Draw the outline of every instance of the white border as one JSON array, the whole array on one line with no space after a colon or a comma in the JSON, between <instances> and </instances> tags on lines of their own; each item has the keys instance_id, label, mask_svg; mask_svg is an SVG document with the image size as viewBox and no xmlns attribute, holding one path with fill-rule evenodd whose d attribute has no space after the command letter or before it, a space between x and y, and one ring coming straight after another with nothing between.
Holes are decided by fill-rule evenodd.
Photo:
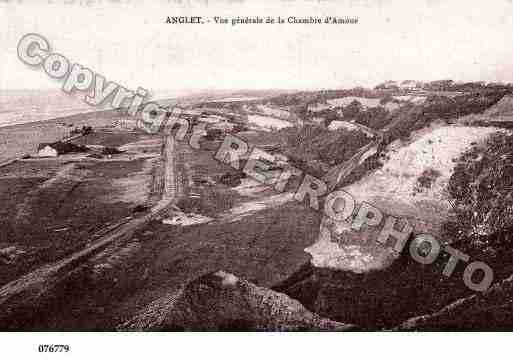
<instances>
[{"instance_id":1,"label":"white border","mask_svg":"<svg viewBox=\"0 0 513 359\"><path fill-rule=\"evenodd\" d=\"M118 358L135 358L139 359L160 358L256 359L269 358L374 358L390 357L399 358L432 359L436 357L451 358L482 358L490 355L493 347L493 352L509 351L508 341L512 339L512 333L456 333L452 332L428 333L396 333L384 332L362 333L107 333L18 333L0 333L0 341L2 345L1 358L71 358L75 359ZM72 350L68 353L38 353L38 344L69 344Z\"/></svg>"}]
</instances>

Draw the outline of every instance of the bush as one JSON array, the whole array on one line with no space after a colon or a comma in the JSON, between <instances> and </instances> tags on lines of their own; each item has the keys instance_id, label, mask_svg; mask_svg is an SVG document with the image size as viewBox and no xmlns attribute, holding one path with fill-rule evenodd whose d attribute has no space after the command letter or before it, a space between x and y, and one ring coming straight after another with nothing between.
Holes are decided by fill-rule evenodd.
<instances>
[{"instance_id":1,"label":"bush","mask_svg":"<svg viewBox=\"0 0 513 359\"><path fill-rule=\"evenodd\" d=\"M481 113L496 103L503 97L504 93L500 91L482 93L474 93L452 97L433 95L429 96L423 104L417 105L406 105L394 112L390 119L391 127L387 129L386 140L390 142L396 139L403 139L408 138L411 133L427 126L434 121L439 119L446 120L453 119L472 114Z\"/></svg>"},{"instance_id":2,"label":"bush","mask_svg":"<svg viewBox=\"0 0 513 359\"><path fill-rule=\"evenodd\" d=\"M93 128L90 126L82 126L82 128L73 128L70 133L71 135L75 135L80 134L84 136L89 134L93 132Z\"/></svg>"},{"instance_id":3,"label":"bush","mask_svg":"<svg viewBox=\"0 0 513 359\"><path fill-rule=\"evenodd\" d=\"M102 150L102 154L105 155L111 155L123 153L123 151L120 151L118 148L114 147L104 147Z\"/></svg>"},{"instance_id":4,"label":"bush","mask_svg":"<svg viewBox=\"0 0 513 359\"><path fill-rule=\"evenodd\" d=\"M432 185L435 181L441 174L439 171L432 169L427 169L417 178L417 183L414 190L415 193L420 193L424 189L428 189L432 187Z\"/></svg>"},{"instance_id":5,"label":"bush","mask_svg":"<svg viewBox=\"0 0 513 359\"><path fill-rule=\"evenodd\" d=\"M222 139L224 133L222 130L218 129L207 129L207 133L205 137L206 140L213 141L213 140Z\"/></svg>"},{"instance_id":6,"label":"bush","mask_svg":"<svg viewBox=\"0 0 513 359\"><path fill-rule=\"evenodd\" d=\"M511 235L513 227L513 195L511 191L513 187L513 136L502 133L491 136L484 148L474 148L462 155L450 179L448 188L453 200L455 220L446 226L446 235L460 239L467 239L467 244L471 246L478 246L488 243L496 249L505 248L510 248L512 239ZM492 237L493 242L489 242Z\"/></svg>"},{"instance_id":7,"label":"bush","mask_svg":"<svg viewBox=\"0 0 513 359\"><path fill-rule=\"evenodd\" d=\"M331 164L337 164L347 160L353 156L359 149L369 143L372 140L360 131L351 131L342 128L334 131L328 130L320 126L306 125L301 128L289 128L278 131L284 142L284 153L300 168L304 170L310 169L319 172L320 166L315 161Z\"/></svg>"},{"instance_id":8,"label":"bush","mask_svg":"<svg viewBox=\"0 0 513 359\"><path fill-rule=\"evenodd\" d=\"M235 172L228 172L224 174L220 177L219 182L226 185L231 187L235 187L241 184L242 183L242 179L246 177L246 176L243 172L237 171L233 171Z\"/></svg>"}]
</instances>

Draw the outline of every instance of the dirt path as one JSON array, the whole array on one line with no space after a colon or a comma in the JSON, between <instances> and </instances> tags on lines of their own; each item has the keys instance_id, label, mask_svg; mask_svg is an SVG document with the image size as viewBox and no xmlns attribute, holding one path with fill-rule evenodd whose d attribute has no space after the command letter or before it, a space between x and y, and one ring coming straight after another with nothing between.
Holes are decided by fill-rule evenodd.
<instances>
[{"instance_id":1,"label":"dirt path","mask_svg":"<svg viewBox=\"0 0 513 359\"><path fill-rule=\"evenodd\" d=\"M242 203L241 205L234 207L220 214L218 218L216 218L215 222L210 222L213 224L236 222L248 216L254 215L257 212L281 206L294 200L294 192L287 192L285 193L279 194L272 196L261 198L251 201Z\"/></svg>"},{"instance_id":2,"label":"dirt path","mask_svg":"<svg viewBox=\"0 0 513 359\"><path fill-rule=\"evenodd\" d=\"M61 299L58 288L65 286L69 277L69 273L116 242L125 240L131 237L137 229L147 224L174 203L177 190L176 176L175 171L176 167L175 158L175 140L167 132L163 149L164 163L164 186L161 199L149 212L128 221L122 220L106 229L102 229L100 238L91 245L84 249L54 263L48 264L9 283L0 288L0 321L2 328L15 327L18 322L33 315L35 310L44 303Z\"/></svg>"},{"instance_id":3,"label":"dirt path","mask_svg":"<svg viewBox=\"0 0 513 359\"><path fill-rule=\"evenodd\" d=\"M176 198L183 189L180 160L177 156L177 144L171 134L166 131L162 153L163 167L161 185L161 198L150 211L128 221L120 222L102 231L100 238L87 248L57 262L47 265L17 279L0 288L0 306L3 310L0 314L0 322L3 328L23 328L36 318L46 318L50 312L41 314L41 309L61 302L81 310L72 317L63 319L72 328L82 322L89 309L101 305L96 303L104 294L95 293L95 285L76 278L76 273L89 270L95 262L102 262L102 257L109 258L115 256L131 243L140 241L133 235L142 228L176 203ZM244 233L246 233L248 216L254 216L260 212L258 219L275 207L285 205L293 199L293 193L285 193L249 202L221 214L217 221L197 228L191 234L197 231L201 232L201 237L211 238L213 247L222 238L226 243L221 242L217 245L226 246L233 241L232 237L239 241L253 238L256 234L244 235L235 230L225 240L233 221L244 223ZM142 248L144 252L123 260L135 263L146 259L151 261L142 265L147 267L143 272L163 272L154 268L156 258L173 267L184 260L167 258L183 257L184 253L180 254L163 239L157 244L149 243ZM376 140L363 148L348 161L333 169L335 185L351 172L380 143L381 135ZM275 234L269 237L268 232L281 231L298 227L298 222L289 228L293 221L286 215L283 223L272 221L262 229L262 241L266 241L263 248L267 248L269 238L274 238ZM202 264L199 255L210 246L198 248L199 253L193 254L196 245L185 251L198 260L191 260L202 268L217 262L220 253L214 251L210 260ZM121 272L113 274L121 282L140 280L138 270L142 268L139 264L136 274L132 274ZM87 295L92 302L83 303L79 297L75 298L75 291L81 292L82 287L91 287L92 292ZM107 297L117 293L123 298L131 296L123 288L106 287ZM303 250L311 240L311 236L307 236L298 243L296 256L303 258L304 254ZM237 255L243 260L250 261L246 248L256 244L252 243L243 245ZM61 327L62 323L48 324L45 319L41 319L41 325L47 328ZM117 310L124 306L115 301L108 306ZM158 287L164 285L168 279L165 275L159 281ZM147 290L143 288L136 291L144 296ZM169 254L164 257L160 254L162 250ZM223 253L223 258L233 257ZM276 266L276 262L271 262L270 267ZM297 263L303 263L303 259L297 259ZM263 249L257 249L263 253L268 253ZM291 238L300 237L298 233ZM181 241L179 237L172 241ZM194 243L187 240L189 246ZM291 217L296 218L297 214Z\"/></svg>"}]
</instances>

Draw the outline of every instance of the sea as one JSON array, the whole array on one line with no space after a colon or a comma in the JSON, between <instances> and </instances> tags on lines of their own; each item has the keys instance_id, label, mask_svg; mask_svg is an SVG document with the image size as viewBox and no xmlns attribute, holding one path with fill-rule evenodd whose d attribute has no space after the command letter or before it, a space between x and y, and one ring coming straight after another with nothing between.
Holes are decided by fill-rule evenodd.
<instances>
[{"instance_id":1,"label":"sea","mask_svg":"<svg viewBox=\"0 0 513 359\"><path fill-rule=\"evenodd\" d=\"M34 154L41 143L53 142L69 136L72 129L69 121L60 122L56 119L72 115L87 114L83 116L74 116L72 124L78 126L95 124L104 125L112 124L112 117L102 115L100 111L107 109L109 107L102 108L91 106L84 102L85 93L79 92L73 95L69 95L58 89L53 90L0 90L0 167L21 156ZM160 91L158 94L160 98L170 99L178 97L183 93L179 91Z\"/></svg>"},{"instance_id":2,"label":"sea","mask_svg":"<svg viewBox=\"0 0 513 359\"><path fill-rule=\"evenodd\" d=\"M25 123L48 120L75 114L91 112L108 109L108 107L101 108L92 106L88 104L84 101L85 93L80 92L70 95L59 89L53 89L49 90L0 90L0 127L8 126ZM177 90L158 90L152 92L151 100L156 99L171 99L194 93L193 91Z\"/></svg>"},{"instance_id":3,"label":"sea","mask_svg":"<svg viewBox=\"0 0 513 359\"><path fill-rule=\"evenodd\" d=\"M79 113L98 111L98 109L89 105L83 101L84 94L79 95L69 95L58 89L53 90L0 90L0 127L8 126L25 123L47 120Z\"/></svg>"}]
</instances>

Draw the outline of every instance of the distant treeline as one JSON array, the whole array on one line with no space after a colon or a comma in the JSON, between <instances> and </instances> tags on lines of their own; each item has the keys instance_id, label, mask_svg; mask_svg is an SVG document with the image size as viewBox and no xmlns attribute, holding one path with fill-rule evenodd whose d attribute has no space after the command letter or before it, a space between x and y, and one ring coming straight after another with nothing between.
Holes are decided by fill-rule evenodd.
<instances>
[{"instance_id":1,"label":"distant treeline","mask_svg":"<svg viewBox=\"0 0 513 359\"><path fill-rule=\"evenodd\" d=\"M267 100L278 106L290 106L307 105L313 103L324 102L329 99L352 96L358 97L375 98L381 98L395 93L399 95L406 92L417 91L440 92L476 92L503 91L509 93L513 93L513 84L492 83L478 82L468 82L462 83L451 80L439 80L425 83L417 82L415 87L402 88L399 83L395 84L392 80L379 85L372 89L361 87L350 89L308 91L304 91L276 96Z\"/></svg>"},{"instance_id":2,"label":"distant treeline","mask_svg":"<svg viewBox=\"0 0 513 359\"><path fill-rule=\"evenodd\" d=\"M385 127L385 132L388 138L388 142L398 138L404 138L409 136L411 132L421 129L437 119L446 120L456 119L463 116L481 113L499 101L506 93L503 89L494 91L477 92L451 97L435 95L430 95L422 105L411 105L405 106L395 111L389 116L388 123Z\"/></svg>"},{"instance_id":3,"label":"distant treeline","mask_svg":"<svg viewBox=\"0 0 513 359\"><path fill-rule=\"evenodd\" d=\"M373 129L382 131L383 137L380 150L384 149L389 143L397 139L407 139L411 133L430 125L433 121L440 120L450 121L466 115L481 113L499 101L509 90L500 89L492 90L488 89L485 91L476 91L455 96L429 95L423 103L408 103L392 111L380 106L365 108L356 100L346 106L336 109L328 109L315 113L326 120L324 126L306 125L299 128L289 128L280 131L288 155L300 162L316 160L329 164L339 163L348 159L360 148L371 140L360 131L350 131L343 129L331 131L326 128L332 120L353 121ZM378 154L367 160L372 163L371 169L377 165ZM302 169L306 168L305 164L300 163ZM368 163L363 166L368 170ZM341 116L336 110L343 112ZM353 92L350 96L357 96Z\"/></svg>"}]
</instances>

